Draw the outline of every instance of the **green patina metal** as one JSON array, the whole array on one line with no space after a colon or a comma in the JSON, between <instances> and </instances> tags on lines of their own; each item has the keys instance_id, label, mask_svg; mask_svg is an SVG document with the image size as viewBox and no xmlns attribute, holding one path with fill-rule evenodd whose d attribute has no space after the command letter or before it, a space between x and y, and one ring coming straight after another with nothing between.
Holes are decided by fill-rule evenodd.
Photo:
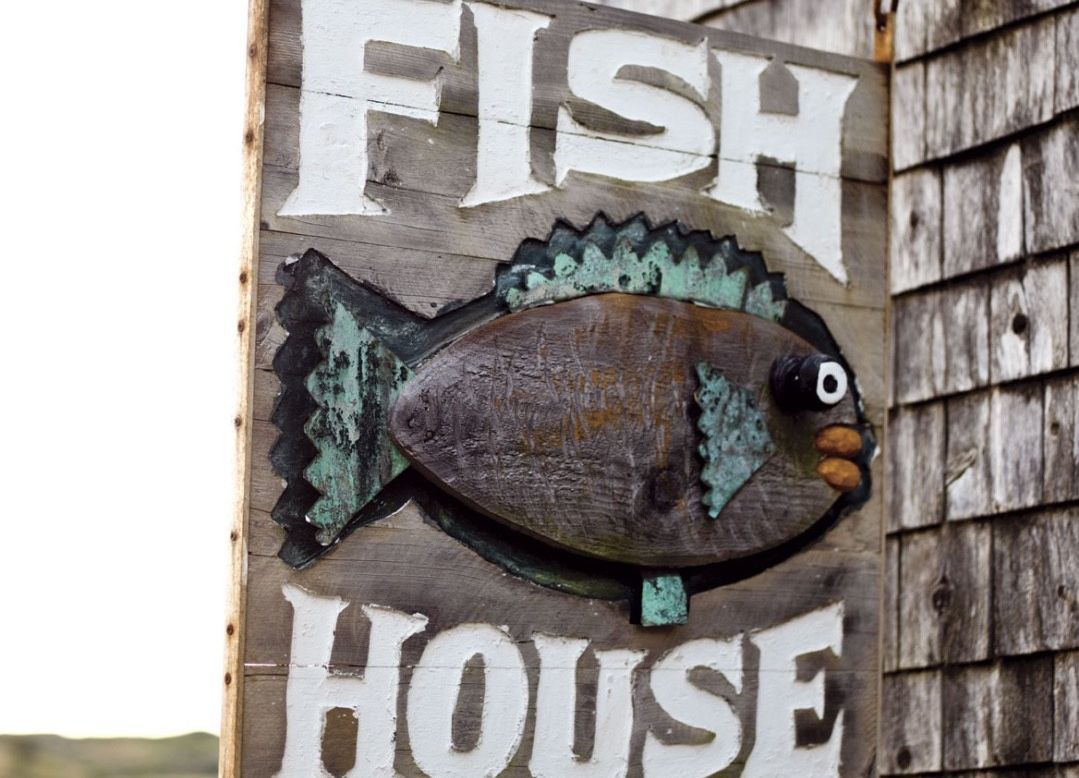
<instances>
[{"instance_id":1,"label":"green patina metal","mask_svg":"<svg viewBox=\"0 0 1079 778\"><path fill-rule=\"evenodd\" d=\"M688 623L688 596L680 574L646 575L642 582L640 609L640 625L646 627L670 626Z\"/></svg>"},{"instance_id":2,"label":"green patina metal","mask_svg":"<svg viewBox=\"0 0 1079 778\"><path fill-rule=\"evenodd\" d=\"M321 495L307 512L307 520L317 528L316 539L326 546L333 541L357 511L375 497L386 484L408 467L408 462L390 439L388 417L392 404L400 389L412 376L412 372L341 304L334 308L333 320L318 332L317 341L325 360L307 378L307 389L319 407L309 418L303 429L319 452L304 471L305 478Z\"/></svg>"},{"instance_id":3,"label":"green patina metal","mask_svg":"<svg viewBox=\"0 0 1079 778\"><path fill-rule=\"evenodd\" d=\"M698 451L705 462L701 470L701 481L709 488L701 498L711 518L716 519L726 504L776 450L763 416L754 401L752 391L731 385L716 367L705 362L695 365L700 385L695 397L700 413L697 425L704 437Z\"/></svg>"},{"instance_id":4,"label":"green patina metal","mask_svg":"<svg viewBox=\"0 0 1079 778\"><path fill-rule=\"evenodd\" d=\"M689 241L676 233L661 233L659 237L639 218L612 229L606 222L597 222L584 234L568 231L554 234L541 255L515 264L507 283L500 284L499 294L512 311L589 295L610 292L647 295L693 302L719 308L743 311L771 321L780 321L786 310L786 300L778 299L772 281L767 278L751 283L752 268L731 238Z\"/></svg>"}]
</instances>

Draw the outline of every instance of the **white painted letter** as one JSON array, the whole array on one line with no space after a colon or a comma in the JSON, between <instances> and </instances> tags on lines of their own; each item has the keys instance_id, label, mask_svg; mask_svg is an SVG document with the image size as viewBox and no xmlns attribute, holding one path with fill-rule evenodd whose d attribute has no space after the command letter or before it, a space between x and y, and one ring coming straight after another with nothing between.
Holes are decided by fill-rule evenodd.
<instances>
[{"instance_id":1,"label":"white painted letter","mask_svg":"<svg viewBox=\"0 0 1079 778\"><path fill-rule=\"evenodd\" d=\"M349 605L339 598L315 596L294 585L285 584L281 590L294 609L291 651L286 692L286 728L284 756L276 778L330 778L322 763L321 748L326 713L335 708L354 709L359 721L355 766L346 774L351 778L391 778L397 775L394 768L399 672L402 645L406 639L424 629L428 618L374 605L363 606L362 610L370 621L368 658L362 678L330 673L328 667L333 647L337 617Z\"/></svg>"},{"instance_id":2,"label":"white painted letter","mask_svg":"<svg viewBox=\"0 0 1079 778\"><path fill-rule=\"evenodd\" d=\"M838 776L843 730L841 711L827 743L805 748L797 748L794 710L813 709L819 717L824 715L824 673L820 672L810 681L798 681L796 660L799 655L830 649L837 656L841 656L843 632L843 604L837 603L751 635L751 640L760 650L760 664L755 746L746 763L742 778L772 778L779 775L827 777Z\"/></svg>"},{"instance_id":3,"label":"white painted letter","mask_svg":"<svg viewBox=\"0 0 1079 778\"><path fill-rule=\"evenodd\" d=\"M587 640L547 636L537 633L532 637L540 658L540 674L537 694L534 744L529 769L535 778L619 778L627 774L633 721L633 671L646 655L645 651L621 650L595 651L599 669L597 682L595 736L592 756L588 762L579 761L573 752L576 705L576 665L589 644Z\"/></svg>"},{"instance_id":4,"label":"white painted letter","mask_svg":"<svg viewBox=\"0 0 1079 778\"><path fill-rule=\"evenodd\" d=\"M792 224L783 231L842 284L847 282L841 243L841 182L842 124L845 105L857 82L857 77L794 65L787 66L799 83L799 115L761 113L759 77L771 61L767 58L717 50L713 53L721 66L721 123L718 178L707 193L714 199L752 211L766 211L757 191L757 160L765 156L795 166L795 193Z\"/></svg>"},{"instance_id":5,"label":"white painted letter","mask_svg":"<svg viewBox=\"0 0 1079 778\"><path fill-rule=\"evenodd\" d=\"M537 31L548 26L551 17L525 11L469 2L477 30L478 68L478 130L476 179L472 188L461 201L461 207L467 207L542 192L550 188L532 176L530 153L530 129L533 88L533 43Z\"/></svg>"},{"instance_id":6,"label":"white painted letter","mask_svg":"<svg viewBox=\"0 0 1079 778\"><path fill-rule=\"evenodd\" d=\"M693 640L671 650L658 661L651 671L651 687L657 703L673 718L687 725L714 733L714 740L702 745L683 745L665 744L651 730L647 734L642 761L645 776L692 778L709 776L731 764L741 748L741 724L729 702L694 685L689 679L689 672L696 667L707 667L720 673L730 682L737 693L741 693L742 659L742 643L740 637L724 641L705 639Z\"/></svg>"},{"instance_id":7,"label":"white painted letter","mask_svg":"<svg viewBox=\"0 0 1079 778\"><path fill-rule=\"evenodd\" d=\"M704 42L696 46L638 32L619 30L597 30L578 33L570 43L568 58L568 84L574 95L628 119L666 128L656 134L643 136L606 133L592 130L576 121L565 106L559 108L555 156L556 182L560 187L571 169L629 181L664 181L707 167L715 147L715 131L700 105L665 89L619 78L619 71L626 66L653 68L671 73L692 88L703 101L708 92L707 51Z\"/></svg>"},{"instance_id":8,"label":"white painted letter","mask_svg":"<svg viewBox=\"0 0 1079 778\"><path fill-rule=\"evenodd\" d=\"M419 0L303 0L303 63L301 104L299 184L278 213L283 216L385 213L385 208L364 193L368 172L368 111L375 110L437 123L440 95L439 81L421 81L364 72L365 44L378 41L442 51L457 59L460 22L460 0L448 3Z\"/></svg>"},{"instance_id":9,"label":"white painted letter","mask_svg":"<svg viewBox=\"0 0 1079 778\"><path fill-rule=\"evenodd\" d=\"M486 624L463 624L440 633L427 646L413 674L407 700L407 718L413 758L420 769L433 778L478 778L499 775L509 764L523 736L529 696L528 680L521 654L511 637L502 629ZM485 690L477 744L471 751L463 752L453 748L452 724L464 668L469 659L477 655L483 656Z\"/></svg>"}]
</instances>

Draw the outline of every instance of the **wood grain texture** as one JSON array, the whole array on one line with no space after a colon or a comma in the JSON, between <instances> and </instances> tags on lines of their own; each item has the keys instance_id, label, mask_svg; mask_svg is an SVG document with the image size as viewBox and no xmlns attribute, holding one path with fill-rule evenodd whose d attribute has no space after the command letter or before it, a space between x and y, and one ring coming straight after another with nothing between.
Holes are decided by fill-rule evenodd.
<instances>
[{"instance_id":1,"label":"wood grain texture","mask_svg":"<svg viewBox=\"0 0 1079 778\"><path fill-rule=\"evenodd\" d=\"M873 58L873 33L874 21L871 9L859 0L760 0L742 4L699 18L701 23L718 28L865 59Z\"/></svg>"},{"instance_id":2,"label":"wood grain texture","mask_svg":"<svg viewBox=\"0 0 1079 778\"><path fill-rule=\"evenodd\" d=\"M1027 251L1042 252L1079 243L1079 197L1076 193L1073 171L1079 168L1079 117L1071 116L1042 131L1029 134L1022 140L1024 171L1025 236Z\"/></svg>"},{"instance_id":3,"label":"wood grain texture","mask_svg":"<svg viewBox=\"0 0 1079 778\"><path fill-rule=\"evenodd\" d=\"M898 11L895 59L902 61L929 53L967 38L980 35L1069 4L1070 0L976 0L964 3L959 0L903 0Z\"/></svg>"},{"instance_id":4,"label":"wood grain texture","mask_svg":"<svg viewBox=\"0 0 1079 778\"><path fill-rule=\"evenodd\" d=\"M944 768L948 770L972 769L1043 762L1051 759L1053 744L1053 657L1008 660L991 664L944 671L942 697L944 732Z\"/></svg>"},{"instance_id":5,"label":"wood grain texture","mask_svg":"<svg viewBox=\"0 0 1079 778\"><path fill-rule=\"evenodd\" d=\"M1079 8L1074 8L1056 15L1056 38L1055 109L1058 114L1079 106Z\"/></svg>"},{"instance_id":6,"label":"wood grain texture","mask_svg":"<svg viewBox=\"0 0 1079 778\"><path fill-rule=\"evenodd\" d=\"M467 503L538 538L591 556L649 566L685 566L733 559L770 548L803 532L820 518L838 495L813 472L820 458L812 443L817 431L831 424L857 424L851 396L827 412L791 415L775 408L768 387L772 361L787 354L808 355L816 350L788 330L748 314L704 308L674 300L607 293L518 313L471 331L431 359L404 388L392 412L391 427L398 445L418 466ZM717 520L710 520L704 505L694 395L701 390L694 368L702 362L715 366L733 386L750 390L774 442L774 453L732 497Z\"/></svg>"},{"instance_id":7,"label":"wood grain texture","mask_svg":"<svg viewBox=\"0 0 1079 778\"><path fill-rule=\"evenodd\" d=\"M893 306L895 348L893 373L895 385L895 399L899 402L914 402L983 386L989 382L989 296L983 279L975 279L969 282L929 292L905 296L896 300Z\"/></svg>"},{"instance_id":8,"label":"wood grain texture","mask_svg":"<svg viewBox=\"0 0 1079 778\"><path fill-rule=\"evenodd\" d=\"M426 318L432 318L460 304L489 292L493 286L494 273L499 262L437 251L426 251L418 249L400 250L380 245L264 230L260 238L261 261L260 284L275 284L274 275L276 268L290 256L300 256L312 246L333 259L335 264L354 278L363 281L411 311Z\"/></svg>"},{"instance_id":9,"label":"wood grain texture","mask_svg":"<svg viewBox=\"0 0 1079 778\"><path fill-rule=\"evenodd\" d=\"M990 393L978 392L947 400L947 454L945 475L946 515L948 520L953 521L991 514L993 510L991 481L991 465L992 453L989 447L990 423Z\"/></svg>"},{"instance_id":10,"label":"wood grain texture","mask_svg":"<svg viewBox=\"0 0 1079 778\"><path fill-rule=\"evenodd\" d=\"M884 186L853 180L843 182L843 254L858 261L847 262L851 283L843 287L779 229L775 217L726 206L701 194L715 176L716 170L703 170L667 183L624 182L571 172L568 186L539 195L463 209L458 204L472 186L475 167L477 120L471 116L443 113L436 127L420 122L372 113L369 122L372 135L367 193L382 200L391 213L377 217L334 216L282 217L277 214L299 180L294 155L276 154L277 164L266 164L262 220L273 231L380 246L385 256L454 256L446 271L453 274L468 258L507 263L524 239L544 239L559 218L583 228L601 210L617 223L644 211L655 225L673 219L719 235L736 235L741 248L763 252L771 263L784 265L791 294L805 301L838 302L865 307L882 307L886 280L880 271L887 249L881 225L886 207ZM270 86L267 99L268 148L297 148L299 89ZM379 289L402 300L416 289L403 274L381 274ZM533 145L553 149L553 130L533 130ZM347 244L346 257L357 249ZM377 140L391 136L392 144Z\"/></svg>"},{"instance_id":11,"label":"wood grain texture","mask_svg":"<svg viewBox=\"0 0 1079 778\"><path fill-rule=\"evenodd\" d=\"M1070 292L1069 297L1069 319L1070 323L1069 338L1070 366L1079 367L1079 250L1072 252L1069 263Z\"/></svg>"},{"instance_id":12,"label":"wood grain texture","mask_svg":"<svg viewBox=\"0 0 1079 778\"><path fill-rule=\"evenodd\" d=\"M1019 258L1023 252L1022 200L1023 190L1022 159L1019 144L1011 144L996 151L944 166L943 275L949 277L967 273Z\"/></svg>"},{"instance_id":13,"label":"wood grain texture","mask_svg":"<svg viewBox=\"0 0 1079 778\"><path fill-rule=\"evenodd\" d=\"M825 721L831 721L841 705L846 712L842 760L849 775L861 775L873 769L877 672L876 655L877 561L875 553L845 555L843 575L834 575L834 552L810 551L756 577L722 589L695 595L688 625L662 630L642 630L628 623L625 604L589 600L584 608L567 608L565 596L509 576L426 522L415 507L409 506L394 517L360 529L343 542L339 550L308 571L294 572L275 558L252 558L249 573L252 611L262 615L249 637L247 709L243 774L246 778L268 778L279 768L284 738L284 684L290 653L291 609L280 592L287 581L320 595L340 597L353 604L339 616L330 667L347 672L364 666L369 628L358 606L371 602L431 617L424 634L404 644L401 682L406 685L427 639L451 625L480 622L504 625L523 652L533 701L539 660L531 644L532 632L589 638L594 648L631 648L648 651L647 666L672 646L697 637L724 637L776 623L842 597L846 624L842 657L829 671ZM649 726L671 727L674 736L690 743L694 734L658 710L643 676L635 685L633 753L637 754ZM734 703L747 733L752 728L757 666L748 658L745 691ZM409 757L409 734L403 720L399 723L396 768L403 775L421 775ZM531 725L504 776L525 776L532 747ZM585 693L577 701L577 721L585 720L591 702ZM591 746L590 722L583 726L581 746ZM640 776L640 764L635 759L628 770L630 776ZM749 735L739 763L753 744ZM778 599L774 591L790 593ZM348 557L366 560L358 565Z\"/></svg>"},{"instance_id":14,"label":"wood grain texture","mask_svg":"<svg viewBox=\"0 0 1079 778\"><path fill-rule=\"evenodd\" d=\"M936 524L942 520L944 481L944 403L938 402L910 408L899 408L893 412L889 429L888 485L890 497L887 514L889 518L888 525L891 531L916 528Z\"/></svg>"},{"instance_id":15,"label":"wood grain texture","mask_svg":"<svg viewBox=\"0 0 1079 778\"><path fill-rule=\"evenodd\" d=\"M247 532L251 490L251 476L255 461L251 446L255 393L257 310L257 268L259 252L258 214L261 185L266 56L267 52L268 9L266 0L250 0L248 12L245 128L243 142L243 194L241 250L237 280L239 284L238 339L238 370L234 449L234 481L236 489L230 535L231 551L231 582L228 596L222 700L222 717L219 756L220 778L239 778L242 749L244 662L248 619L247 608Z\"/></svg>"},{"instance_id":16,"label":"wood grain texture","mask_svg":"<svg viewBox=\"0 0 1079 778\"><path fill-rule=\"evenodd\" d=\"M994 278L991 296L991 360L990 371L993 382L997 383L1031 376L1067 367L1068 360L1068 269L1065 257L1029 265L1016 271Z\"/></svg>"},{"instance_id":17,"label":"wood grain texture","mask_svg":"<svg viewBox=\"0 0 1079 778\"><path fill-rule=\"evenodd\" d=\"M990 525L985 523L964 522L933 530L905 535L902 539L902 561L899 592L899 667L905 669L982 660L988 657L990 632L991 538Z\"/></svg>"},{"instance_id":18,"label":"wood grain texture","mask_svg":"<svg viewBox=\"0 0 1079 778\"><path fill-rule=\"evenodd\" d=\"M879 768L882 775L907 775L940 770L942 762L941 713L941 671L926 671L884 676L881 692L882 719Z\"/></svg>"},{"instance_id":19,"label":"wood grain texture","mask_svg":"<svg viewBox=\"0 0 1079 778\"><path fill-rule=\"evenodd\" d=\"M941 280L941 226L942 220L941 177L939 172L931 167L897 175L893 178L890 203L891 221L890 237L891 293L896 294Z\"/></svg>"},{"instance_id":20,"label":"wood grain texture","mask_svg":"<svg viewBox=\"0 0 1079 778\"><path fill-rule=\"evenodd\" d=\"M966 391L986 385L990 378L990 338L989 333L990 311L990 293L982 279L975 279L969 282L952 286L941 292L940 304L946 354L943 384L938 388L946 394Z\"/></svg>"},{"instance_id":21,"label":"wood grain texture","mask_svg":"<svg viewBox=\"0 0 1079 778\"><path fill-rule=\"evenodd\" d=\"M1044 481L1044 498L1047 503L1079 499L1079 375L1045 381L1045 391L1044 454L1045 458Z\"/></svg>"},{"instance_id":22,"label":"wood grain texture","mask_svg":"<svg viewBox=\"0 0 1079 778\"><path fill-rule=\"evenodd\" d=\"M994 522L993 576L994 598L994 645L999 654L1020 654L1079 647L1079 567L1074 563L1079 556L1079 509L1069 508L1061 510L1047 510L1032 516L1022 516Z\"/></svg>"},{"instance_id":23,"label":"wood grain texture","mask_svg":"<svg viewBox=\"0 0 1079 778\"><path fill-rule=\"evenodd\" d=\"M915 62L907 65L896 67L893 73L892 88L891 137L892 162L893 170L899 172L925 160L925 128L926 104L925 63Z\"/></svg>"},{"instance_id":24,"label":"wood grain texture","mask_svg":"<svg viewBox=\"0 0 1079 778\"><path fill-rule=\"evenodd\" d=\"M929 399L943 392L947 367L947 345L944 334L944 322L941 307L941 292L934 291L897 298L893 303L892 312L894 346L892 375L894 400L900 404Z\"/></svg>"},{"instance_id":25,"label":"wood grain texture","mask_svg":"<svg viewBox=\"0 0 1079 778\"><path fill-rule=\"evenodd\" d=\"M889 673L898 669L899 627L899 605L901 558L901 537L887 537L884 542L884 559L881 616L881 660L882 672Z\"/></svg>"},{"instance_id":26,"label":"wood grain texture","mask_svg":"<svg viewBox=\"0 0 1079 778\"><path fill-rule=\"evenodd\" d=\"M1005 511L1036 506L1042 501L1043 463L1042 430L1043 426L1043 400L1041 387L1034 383L1006 389L994 389L991 395L989 444L993 506L995 511Z\"/></svg>"},{"instance_id":27,"label":"wood grain texture","mask_svg":"<svg viewBox=\"0 0 1079 778\"><path fill-rule=\"evenodd\" d=\"M1057 654L1054 659L1054 699L1055 717L1053 758L1059 762L1079 761L1079 650Z\"/></svg>"},{"instance_id":28,"label":"wood grain texture","mask_svg":"<svg viewBox=\"0 0 1079 778\"><path fill-rule=\"evenodd\" d=\"M689 22L707 23L707 19L726 10L755 0L604 0L595 4L671 19ZM743 29L736 32L745 32Z\"/></svg>"},{"instance_id":29,"label":"wood grain texture","mask_svg":"<svg viewBox=\"0 0 1079 778\"><path fill-rule=\"evenodd\" d=\"M927 155L931 158L946 156L1047 121L1053 117L1055 29L1054 20L1048 16L931 59L927 64Z\"/></svg>"}]
</instances>

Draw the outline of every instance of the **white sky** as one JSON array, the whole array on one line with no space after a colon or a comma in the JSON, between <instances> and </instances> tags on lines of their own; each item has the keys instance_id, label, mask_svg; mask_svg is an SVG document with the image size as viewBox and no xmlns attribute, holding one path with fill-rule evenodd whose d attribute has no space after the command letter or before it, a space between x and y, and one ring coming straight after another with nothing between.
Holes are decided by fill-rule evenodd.
<instances>
[{"instance_id":1,"label":"white sky","mask_svg":"<svg viewBox=\"0 0 1079 778\"><path fill-rule=\"evenodd\" d=\"M0 733L53 732L69 735L167 735L197 729L218 731L231 484L235 317L246 12L245 0L104 0L1 3L3 88L0 92L0 240L3 247L0 459L3 554L0 566Z\"/></svg>"}]
</instances>

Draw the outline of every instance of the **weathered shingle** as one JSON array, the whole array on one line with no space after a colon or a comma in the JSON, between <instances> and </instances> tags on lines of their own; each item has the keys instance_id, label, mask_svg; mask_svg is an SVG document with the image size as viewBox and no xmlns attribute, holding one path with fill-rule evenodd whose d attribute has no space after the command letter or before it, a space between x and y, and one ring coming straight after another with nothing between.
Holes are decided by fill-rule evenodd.
<instances>
[{"instance_id":1,"label":"weathered shingle","mask_svg":"<svg viewBox=\"0 0 1079 778\"><path fill-rule=\"evenodd\" d=\"M993 564L993 602L994 646L999 655L1020 654L1079 647L1079 552L1079 507L1060 510L1051 510L1032 516L1018 516L994 521Z\"/></svg>"},{"instance_id":2,"label":"weathered shingle","mask_svg":"<svg viewBox=\"0 0 1079 778\"><path fill-rule=\"evenodd\" d=\"M927 61L927 87L927 155L932 158L944 156L988 142L1025 128L1048 121L1053 116L1055 25L1053 17L1044 17L942 54Z\"/></svg>"},{"instance_id":3,"label":"weathered shingle","mask_svg":"<svg viewBox=\"0 0 1079 778\"><path fill-rule=\"evenodd\" d=\"M907 673L885 677L882 686L882 717L880 769L883 774L911 774L939 770L941 765L941 676L939 671Z\"/></svg>"},{"instance_id":4,"label":"weathered shingle","mask_svg":"<svg viewBox=\"0 0 1079 778\"><path fill-rule=\"evenodd\" d=\"M988 665L969 666L945 671L942 685L944 769L959 770L1043 762L1051 759L1053 748L1053 657L1013 659Z\"/></svg>"}]
</instances>

